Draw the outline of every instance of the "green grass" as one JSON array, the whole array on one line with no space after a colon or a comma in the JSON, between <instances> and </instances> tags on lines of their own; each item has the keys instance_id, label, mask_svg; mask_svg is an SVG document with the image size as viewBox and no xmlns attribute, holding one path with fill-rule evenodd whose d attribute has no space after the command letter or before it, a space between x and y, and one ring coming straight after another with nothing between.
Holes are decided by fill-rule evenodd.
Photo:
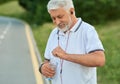
<instances>
[{"instance_id":1,"label":"green grass","mask_svg":"<svg viewBox=\"0 0 120 84\"><path fill-rule=\"evenodd\" d=\"M120 43L119 45L120 41L120 20L116 20L118 21L111 21L104 24L96 25L95 26L98 33L103 43L105 50L106 59L106 63L104 67L99 67L98 70L98 84L120 84L120 60L119 62L120 56ZM39 52L41 53L42 59L43 59L45 47L50 33L53 27L54 27L52 23L46 23L40 26L33 26L32 29L35 39L37 43L38 49L39 47ZM17 1L13 1L5 4L0 5L0 15L9 16L11 16L18 17L18 18L24 14L25 10L24 10L19 6Z\"/></svg>"},{"instance_id":2,"label":"green grass","mask_svg":"<svg viewBox=\"0 0 120 84\"><path fill-rule=\"evenodd\" d=\"M99 84L120 84L120 61L119 62L120 56L120 43L119 45L120 39L120 20L116 21L109 22L105 25L102 25L96 26L99 34L104 45L106 57L106 64L103 68L99 68L98 71L98 78Z\"/></svg>"},{"instance_id":3,"label":"green grass","mask_svg":"<svg viewBox=\"0 0 120 84\"><path fill-rule=\"evenodd\" d=\"M18 17L18 18L22 16L22 14L26 11L21 7L19 6L18 1L10 1L10 2L3 4L0 5L0 16L5 16Z\"/></svg>"}]
</instances>

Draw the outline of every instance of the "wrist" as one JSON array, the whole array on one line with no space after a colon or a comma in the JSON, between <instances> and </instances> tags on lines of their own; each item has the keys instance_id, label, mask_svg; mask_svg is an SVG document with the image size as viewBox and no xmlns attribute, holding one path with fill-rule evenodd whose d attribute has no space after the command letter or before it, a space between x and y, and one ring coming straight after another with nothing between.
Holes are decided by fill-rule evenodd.
<instances>
[{"instance_id":1,"label":"wrist","mask_svg":"<svg viewBox=\"0 0 120 84\"><path fill-rule=\"evenodd\" d=\"M65 53L64 56L65 61L68 57L68 53Z\"/></svg>"},{"instance_id":2,"label":"wrist","mask_svg":"<svg viewBox=\"0 0 120 84\"><path fill-rule=\"evenodd\" d=\"M45 64L43 63L42 63L39 68L39 71L42 75L42 66Z\"/></svg>"},{"instance_id":3,"label":"wrist","mask_svg":"<svg viewBox=\"0 0 120 84\"><path fill-rule=\"evenodd\" d=\"M45 61L41 64L39 68L39 71L42 75L42 66L46 63L50 61L49 59L45 59Z\"/></svg>"}]
</instances>

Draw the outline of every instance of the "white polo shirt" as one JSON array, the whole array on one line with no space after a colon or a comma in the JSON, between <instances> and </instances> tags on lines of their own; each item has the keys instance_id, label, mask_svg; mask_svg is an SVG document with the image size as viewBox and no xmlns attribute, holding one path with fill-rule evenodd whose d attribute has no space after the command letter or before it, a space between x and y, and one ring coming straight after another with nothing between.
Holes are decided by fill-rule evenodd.
<instances>
[{"instance_id":1,"label":"white polo shirt","mask_svg":"<svg viewBox=\"0 0 120 84\"><path fill-rule=\"evenodd\" d=\"M85 22L80 19L82 18L78 18L78 20L76 24L74 26L70 31L70 35L68 32L65 34L60 31L58 33L58 29L56 28L52 31L48 40L48 41L45 52L45 58L48 59L56 59L54 60L58 63L56 71L56 74L52 80L52 84L61 84L61 80L60 71L61 62L59 58L53 56L51 52L52 52L52 50L58 46L58 35L59 37L59 44L64 51L66 48L66 52L70 54L85 54L89 53L93 51L100 50L104 50L104 49L95 29L94 28L94 27ZM63 84L97 84L96 73L96 67L87 67L79 64L64 60L63 65L62 76L62 80ZM66 47L66 45L68 45L67 48ZM69 38L68 38L68 34L69 36ZM68 43L67 41L68 40Z\"/></svg>"}]
</instances>

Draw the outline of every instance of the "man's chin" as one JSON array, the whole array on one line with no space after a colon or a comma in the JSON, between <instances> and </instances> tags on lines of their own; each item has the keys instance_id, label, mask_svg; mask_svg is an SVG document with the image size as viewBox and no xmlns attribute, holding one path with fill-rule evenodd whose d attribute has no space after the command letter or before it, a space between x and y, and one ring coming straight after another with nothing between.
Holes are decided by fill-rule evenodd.
<instances>
[{"instance_id":1,"label":"man's chin","mask_svg":"<svg viewBox=\"0 0 120 84\"><path fill-rule=\"evenodd\" d=\"M61 32L65 32L70 28L58 28L58 30L60 30Z\"/></svg>"}]
</instances>

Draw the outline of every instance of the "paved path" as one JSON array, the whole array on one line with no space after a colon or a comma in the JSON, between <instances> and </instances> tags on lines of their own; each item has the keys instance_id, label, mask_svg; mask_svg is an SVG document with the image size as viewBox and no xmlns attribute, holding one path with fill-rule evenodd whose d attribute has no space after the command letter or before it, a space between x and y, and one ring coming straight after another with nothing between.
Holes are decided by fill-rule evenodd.
<instances>
[{"instance_id":1,"label":"paved path","mask_svg":"<svg viewBox=\"0 0 120 84\"><path fill-rule=\"evenodd\" d=\"M43 84L43 82L41 76L38 71L38 63L35 56L36 55L34 51L33 45L31 39L29 28L26 28L26 27L21 21L9 18L0 17L0 84Z\"/></svg>"}]
</instances>

